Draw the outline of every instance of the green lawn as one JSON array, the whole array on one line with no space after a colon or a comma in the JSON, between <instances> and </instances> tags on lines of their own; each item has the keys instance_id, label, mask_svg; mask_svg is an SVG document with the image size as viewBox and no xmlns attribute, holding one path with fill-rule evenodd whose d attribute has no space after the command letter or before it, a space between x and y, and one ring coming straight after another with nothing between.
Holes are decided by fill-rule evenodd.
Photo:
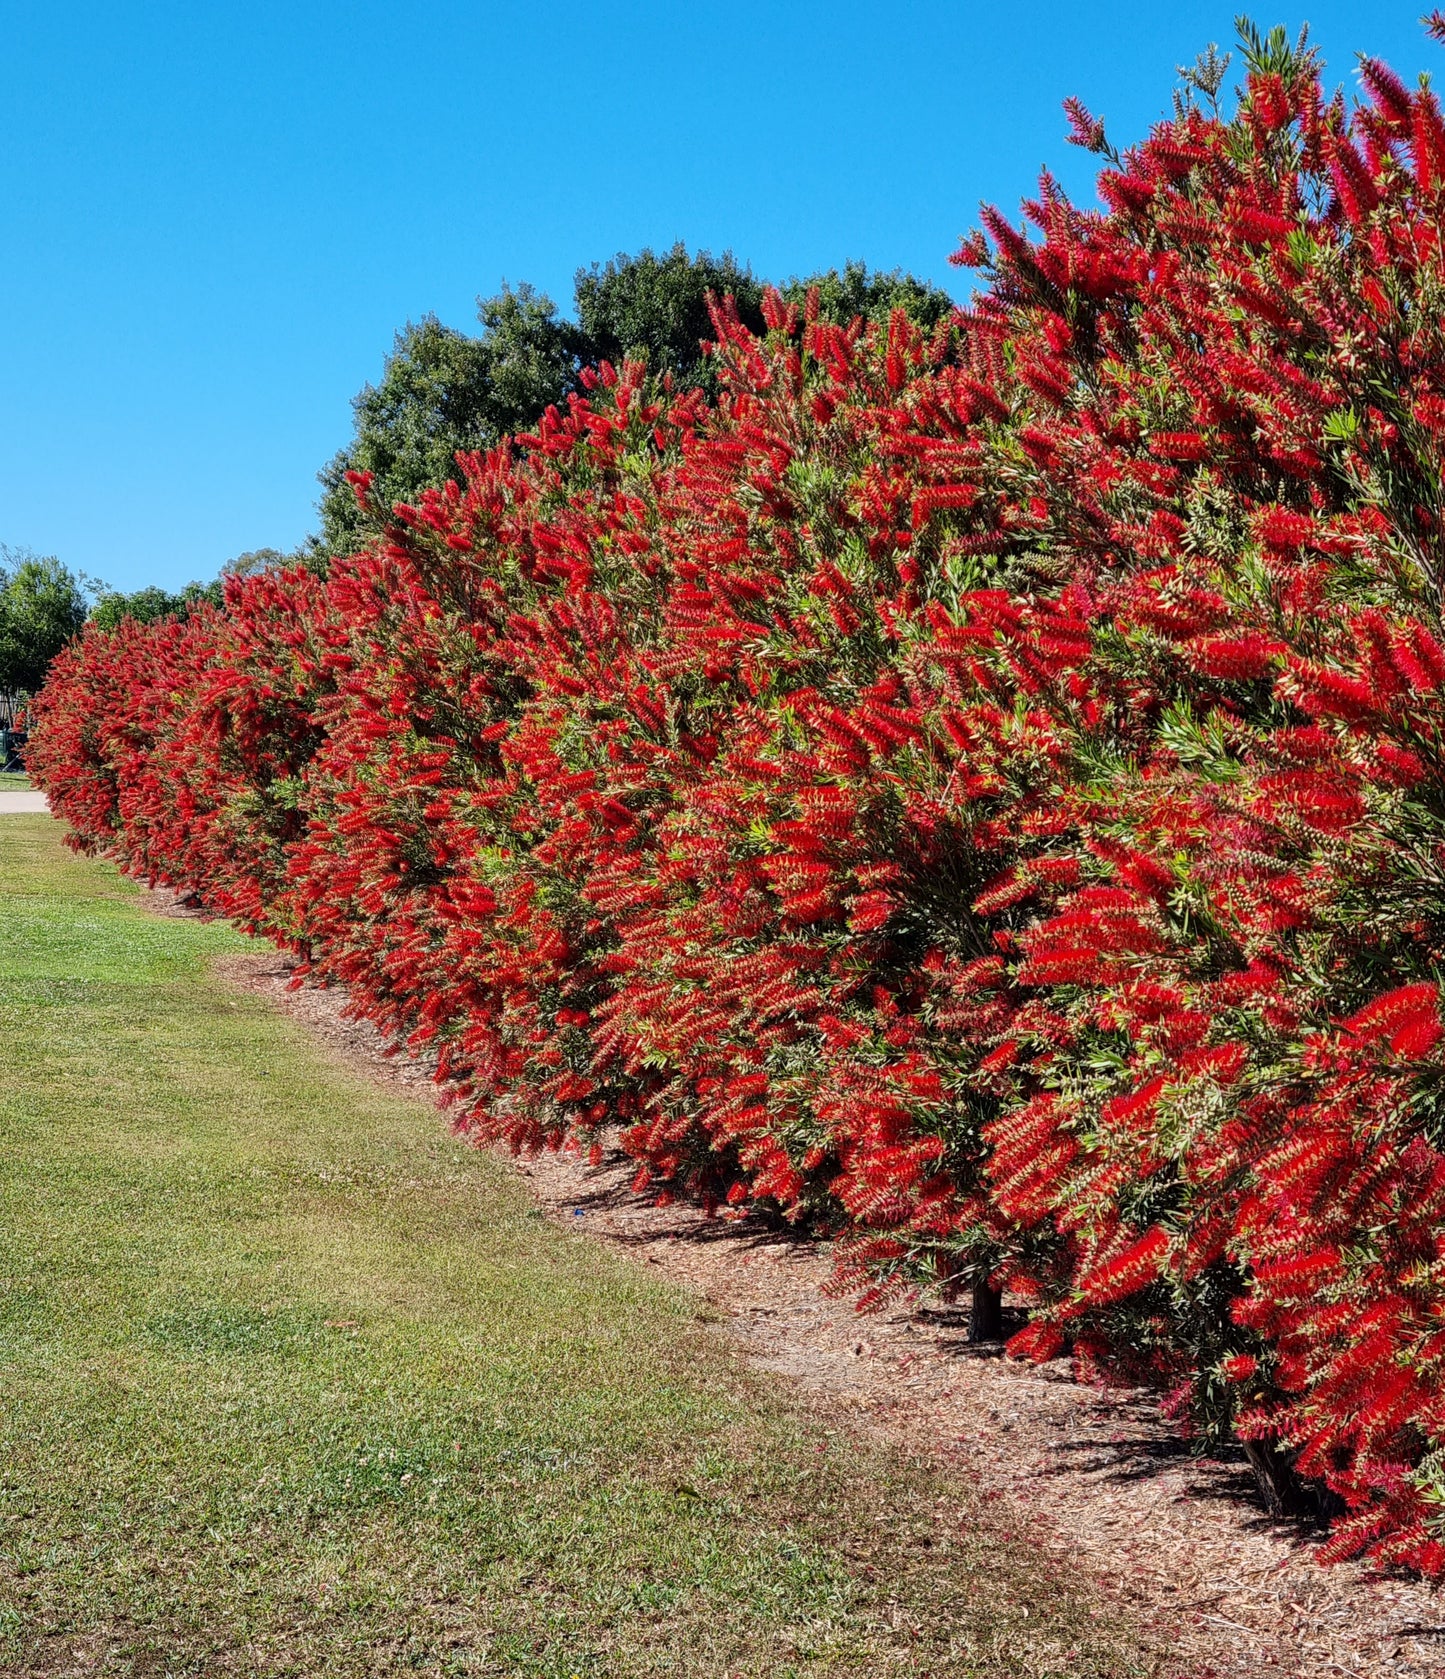
<instances>
[{"instance_id":1,"label":"green lawn","mask_svg":"<svg viewBox=\"0 0 1445 1679\"><path fill-rule=\"evenodd\" d=\"M245 947L227 928L150 916L112 868L71 857L50 817L0 816L0 1671L8 1675L469 1674L536 1676L1008 1674L1129 1675L1153 1670L1132 1639L928 1470L822 1429L740 1365L694 1299L538 1216L508 1165L459 1146L430 1105L383 1092L330 1063L291 1021L209 975L209 958Z\"/></svg>"}]
</instances>

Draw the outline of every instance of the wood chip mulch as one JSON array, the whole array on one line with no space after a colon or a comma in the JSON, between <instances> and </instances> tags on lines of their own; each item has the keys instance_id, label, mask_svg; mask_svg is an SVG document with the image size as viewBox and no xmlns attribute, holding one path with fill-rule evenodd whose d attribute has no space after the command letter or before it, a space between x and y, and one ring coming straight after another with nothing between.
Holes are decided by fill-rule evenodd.
<instances>
[{"instance_id":1,"label":"wood chip mulch","mask_svg":"<svg viewBox=\"0 0 1445 1679\"><path fill-rule=\"evenodd\" d=\"M778 1374L827 1419L931 1454L950 1475L1006 1512L1005 1526L1033 1540L1050 1566L1109 1601L1165 1652L1161 1672L1171 1679L1399 1679L1445 1676L1445 1593L1410 1578L1384 1576L1353 1564L1321 1568L1312 1555L1320 1535L1265 1517L1245 1463L1195 1459L1144 1394L1090 1389L1074 1383L1066 1359L1035 1368L969 1344L962 1313L923 1305L864 1316L821 1290L831 1271L826 1251L747 1218L709 1220L687 1206L656 1207L630 1193L631 1168L615 1156L594 1170L575 1154L520 1160L515 1165L548 1215L659 1270L707 1300L757 1368ZM422 1095L430 1073L418 1062L387 1056L374 1028L346 1018L344 992L291 985L286 960L271 953L226 959L217 968L231 982L270 999L341 1059L383 1082ZM148 895L160 913L186 913L168 893Z\"/></svg>"}]
</instances>

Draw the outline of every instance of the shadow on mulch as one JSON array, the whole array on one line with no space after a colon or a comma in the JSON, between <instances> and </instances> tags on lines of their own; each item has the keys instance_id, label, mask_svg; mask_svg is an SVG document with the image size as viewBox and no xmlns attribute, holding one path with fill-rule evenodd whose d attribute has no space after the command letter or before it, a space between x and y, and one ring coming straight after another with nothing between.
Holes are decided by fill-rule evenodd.
<instances>
[{"instance_id":1,"label":"shadow on mulch","mask_svg":"<svg viewBox=\"0 0 1445 1679\"><path fill-rule=\"evenodd\" d=\"M1162 1426L1147 1400L1127 1399L1125 1416L1121 1419L1119 1395L1099 1402L1095 1414L1116 1427L1121 1420L1133 1421L1141 1432L1104 1438L1058 1441L1055 1475L1095 1474L1120 1486L1150 1482L1190 1458L1213 1469L1190 1482L1190 1497L1230 1507L1243 1527L1282 1538L1294 1548L1316 1543L1329 1524L1322 1514L1287 1517L1273 1516L1262 1507L1260 1489L1241 1447L1227 1445L1202 1456L1191 1442L1177 1435L1149 1431ZM688 1246L734 1245L741 1253L767 1250L814 1251L818 1233L755 1205L744 1217L698 1215L672 1231L669 1239ZM1007 1341L1026 1326L1029 1313L1019 1306L1004 1306L1001 1337L977 1343L968 1339L970 1309L962 1303L919 1306L906 1315L914 1322L940 1332L933 1349L943 1357L960 1360L988 1360L1004 1358ZM584 1216L637 1208L639 1198L621 1172L630 1162L613 1152L604 1163L618 1174L568 1198L570 1207ZM648 1247L656 1241L656 1231L613 1227L609 1238L622 1247ZM1060 1359L1055 1370L1042 1366L1035 1372L1040 1378L1075 1385L1069 1361Z\"/></svg>"},{"instance_id":2,"label":"shadow on mulch","mask_svg":"<svg viewBox=\"0 0 1445 1679\"><path fill-rule=\"evenodd\" d=\"M1058 1460L1055 1475L1097 1474L1116 1484L1125 1485L1151 1481L1186 1459L1212 1471L1191 1479L1187 1490L1190 1498L1227 1506L1244 1529L1280 1538L1296 1549L1317 1544L1330 1525L1323 1509L1292 1516L1271 1515L1262 1505L1260 1488L1242 1448L1227 1444L1202 1455L1186 1438L1144 1433L1105 1439L1063 1440L1053 1446ZM1117 1422L1117 1408L1106 1413Z\"/></svg>"},{"instance_id":3,"label":"shadow on mulch","mask_svg":"<svg viewBox=\"0 0 1445 1679\"><path fill-rule=\"evenodd\" d=\"M704 1246L730 1242L743 1250L782 1249L798 1252L815 1252L819 1241L817 1233L757 1206L741 1218L722 1212L710 1219L701 1213L668 1234L670 1239L686 1245ZM636 1210L643 1203L628 1181L620 1176L571 1197L568 1204L580 1213ZM656 1241L656 1231L625 1229L610 1231L608 1239L623 1247L647 1245ZM634 1164L619 1154L604 1161L603 1167L620 1168Z\"/></svg>"}]
</instances>

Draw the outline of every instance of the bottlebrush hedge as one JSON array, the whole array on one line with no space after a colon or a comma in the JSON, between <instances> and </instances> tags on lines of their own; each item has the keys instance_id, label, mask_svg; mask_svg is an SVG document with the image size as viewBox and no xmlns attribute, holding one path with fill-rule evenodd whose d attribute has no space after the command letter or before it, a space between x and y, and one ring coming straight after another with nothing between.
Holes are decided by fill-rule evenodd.
<instances>
[{"instance_id":1,"label":"bottlebrush hedge","mask_svg":"<svg viewBox=\"0 0 1445 1679\"><path fill-rule=\"evenodd\" d=\"M1021 232L993 211L960 255L987 270L977 302L927 338L898 314L886 331L832 327L770 300L763 338L717 305L717 403L602 366L588 394L410 507L375 509L376 542L320 579L298 570L230 582L224 609L80 638L36 702L31 765L79 844L186 891L290 949L396 1039L433 1049L467 1130L523 1148L581 1142L620 1120L641 1189L806 1214L839 1236L845 1278L871 1290L989 1278L1032 1304L1013 1351L1044 1359L1069 1348L1085 1375L1158 1384L1186 1425L1326 1488L1339 1514L1325 1551L1445 1573L1445 663L1445 128L1435 96L1366 61L1361 109L1327 96L1310 54L1255 41L1237 110L1194 100L1120 158L1082 107L1069 108L1077 142L1104 153L1099 213L1074 206L1046 176Z\"/></svg>"}]
</instances>

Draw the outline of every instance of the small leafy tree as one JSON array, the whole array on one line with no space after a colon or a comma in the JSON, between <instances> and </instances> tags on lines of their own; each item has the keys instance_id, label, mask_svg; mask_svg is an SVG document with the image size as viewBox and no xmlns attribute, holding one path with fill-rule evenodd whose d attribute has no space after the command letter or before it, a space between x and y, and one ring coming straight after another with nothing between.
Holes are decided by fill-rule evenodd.
<instances>
[{"instance_id":1,"label":"small leafy tree","mask_svg":"<svg viewBox=\"0 0 1445 1679\"><path fill-rule=\"evenodd\" d=\"M86 618L86 603L80 582L58 559L0 547L0 693L10 698L35 692L43 682L51 661L79 630Z\"/></svg>"}]
</instances>

